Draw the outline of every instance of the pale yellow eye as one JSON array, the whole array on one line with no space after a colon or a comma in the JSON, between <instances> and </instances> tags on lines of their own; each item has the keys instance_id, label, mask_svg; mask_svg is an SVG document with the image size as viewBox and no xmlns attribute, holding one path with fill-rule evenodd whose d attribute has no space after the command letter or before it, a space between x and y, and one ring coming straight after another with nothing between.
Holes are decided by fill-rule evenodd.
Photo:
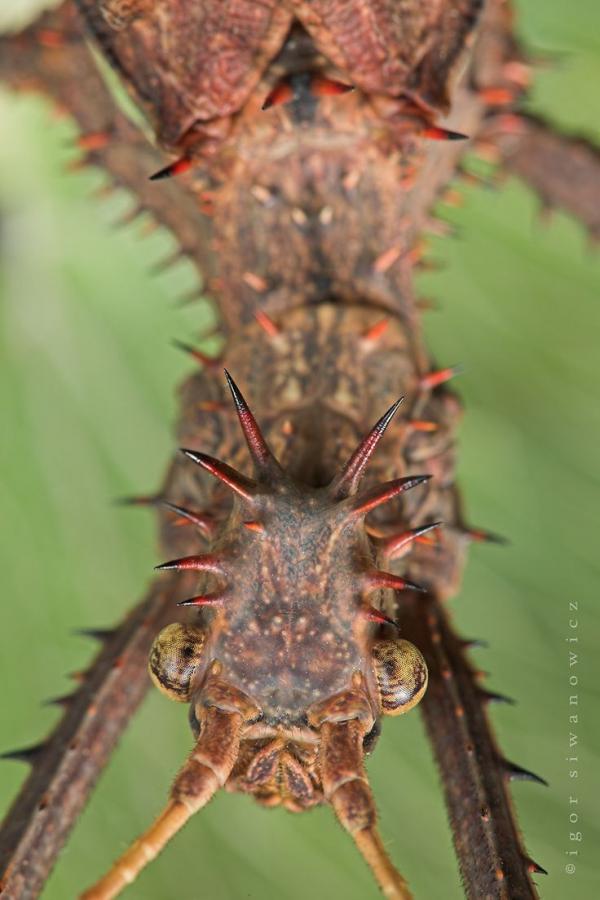
<instances>
[{"instance_id":1,"label":"pale yellow eye","mask_svg":"<svg viewBox=\"0 0 600 900\"><path fill-rule=\"evenodd\" d=\"M149 659L149 672L154 683L167 697L180 702L187 702L190 698L193 677L201 664L206 637L205 631L197 627L175 623L165 627L157 636L151 648Z\"/></svg>"},{"instance_id":2,"label":"pale yellow eye","mask_svg":"<svg viewBox=\"0 0 600 900\"><path fill-rule=\"evenodd\" d=\"M427 689L428 675L426 663L420 651L411 643L404 639L375 641L372 651L372 655L382 711L386 715L398 715L406 712L418 704Z\"/></svg>"}]
</instances>

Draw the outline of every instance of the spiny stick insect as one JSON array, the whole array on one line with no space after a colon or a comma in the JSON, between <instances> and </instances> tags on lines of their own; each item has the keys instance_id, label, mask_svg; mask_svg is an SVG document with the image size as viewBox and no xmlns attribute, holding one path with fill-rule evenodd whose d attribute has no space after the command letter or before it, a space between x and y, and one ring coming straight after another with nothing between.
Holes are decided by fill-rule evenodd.
<instances>
[{"instance_id":1,"label":"spiny stick insect","mask_svg":"<svg viewBox=\"0 0 600 900\"><path fill-rule=\"evenodd\" d=\"M453 482L453 437L459 405L445 385L456 370L433 366L421 342L412 274L427 265L420 237L425 229L442 230L431 209L462 161L465 135L494 153L498 163L528 179L550 203L559 203L596 233L598 205L589 200L598 157L590 145L557 137L545 124L516 112L531 77L502 4L448 3L434 13L406 3L400 31L390 8L357 3L349 21L337 3L239 3L224 12L211 4L81 2L86 23L147 113L170 163L151 167L158 154L115 105L82 39L82 24L69 3L3 44L2 75L16 87L40 86L69 110L83 130L79 144L88 162L102 165L176 236L179 250L198 265L222 315L226 347L218 361L190 348L204 368L185 385L179 435L185 454L177 457L160 492L136 502L160 509L163 547L174 560L122 627L98 635L103 647L73 696L64 700L65 717L46 743L12 755L32 762L32 773L3 828L4 896L35 896L108 754L146 689L146 656L155 681L171 696L191 703L190 722L197 743L158 822L85 897L114 897L219 786L251 793L262 803L300 811L326 801L350 833L387 897L411 896L376 830L374 805L362 763L378 739L381 716L412 708L431 681L422 708L443 781L467 896L535 897L531 874L543 871L522 849L506 787L509 778L541 779L504 758L493 738L484 707L503 698L482 687L446 615L444 600L455 591L466 545L490 536L463 523ZM224 363L236 374L227 378L233 409L221 372ZM570 191L554 174L569 167ZM452 108L452 128L441 119ZM547 166L531 165L538 153Z\"/></svg>"}]
</instances>

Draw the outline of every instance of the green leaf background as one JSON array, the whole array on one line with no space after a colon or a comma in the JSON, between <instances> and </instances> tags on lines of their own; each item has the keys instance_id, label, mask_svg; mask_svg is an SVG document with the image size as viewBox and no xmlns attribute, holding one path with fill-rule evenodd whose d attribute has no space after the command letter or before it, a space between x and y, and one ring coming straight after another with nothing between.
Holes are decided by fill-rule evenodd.
<instances>
[{"instance_id":1,"label":"green leaf background","mask_svg":"<svg viewBox=\"0 0 600 900\"><path fill-rule=\"evenodd\" d=\"M56 121L42 99L0 93L0 467L2 605L0 622L1 750L34 742L51 728L59 713L40 702L69 690L66 672L86 667L94 648L73 634L74 627L113 624L140 597L157 557L153 524L142 512L116 510L111 498L157 486L173 448L170 428L176 414L176 387L190 367L169 345L169 337L193 338L212 315L207 304L178 309L174 300L194 283L194 272L183 264L157 278L148 271L174 244L164 232L142 238L139 227L110 227L131 202L124 194L99 201L92 194L105 180L97 170L68 175L74 130L68 122ZM422 292L439 299L443 309L427 314L427 338L441 364L462 362L467 370L457 385L467 408L461 435L460 481L471 522L510 536L510 547L475 546L460 594L452 604L461 633L489 639L491 648L476 651L476 662L491 673L489 686L518 698L520 705L492 711L500 742L509 758L546 776L549 789L519 782L512 790L528 850L550 873L537 879L542 897L552 900L596 898L598 839L598 499L600 420L598 401L599 267L581 228L558 213L547 228L536 221L536 199L511 180L498 193L466 187L464 209L443 213L461 226L460 240L435 240L434 255L448 262L445 271L421 278ZM327 808L299 816L261 809L246 797L221 795L195 819L128 892L132 900L332 897L359 900L378 896L366 869ZM191 742L184 710L152 692L124 738L43 893L47 900L71 898L106 866L154 817ZM462 897L438 782L418 715L389 723L369 766L387 844L420 899ZM558 0L523 0L518 4L520 33L535 50L558 54L556 66L540 70L530 106L568 128L593 134L600 77L600 10L593 0L566 6ZM0 765L0 809L8 805L25 775L18 763ZM578 602L578 666L568 669L569 602ZM39 4L4 0L0 28ZM579 724L569 725L569 675L578 674ZM578 733L577 749L569 751L569 731Z\"/></svg>"}]
</instances>

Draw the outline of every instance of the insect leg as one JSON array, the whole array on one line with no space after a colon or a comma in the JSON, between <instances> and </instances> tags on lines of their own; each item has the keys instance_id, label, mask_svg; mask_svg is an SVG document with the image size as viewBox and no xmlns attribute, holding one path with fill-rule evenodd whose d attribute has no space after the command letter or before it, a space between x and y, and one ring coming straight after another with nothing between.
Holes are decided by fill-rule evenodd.
<instances>
[{"instance_id":1,"label":"insect leg","mask_svg":"<svg viewBox=\"0 0 600 900\"><path fill-rule=\"evenodd\" d=\"M320 759L321 776L325 795L333 807L339 821L351 835L358 849L371 869L384 895L393 900L409 900L412 896L405 880L392 863L384 847L376 826L376 809L363 764L363 739L366 731L365 722L358 719L339 722L324 722L321 728Z\"/></svg>"},{"instance_id":2,"label":"insect leg","mask_svg":"<svg viewBox=\"0 0 600 900\"><path fill-rule=\"evenodd\" d=\"M107 874L81 895L81 900L110 900L135 880L143 868L154 859L194 813L206 805L220 787L224 785L232 770L238 755L241 734L245 717L244 710L225 709L199 702L196 706L196 715L200 723L200 735L194 749L177 776L173 785L170 798L165 808L154 822L113 865Z\"/></svg>"}]
</instances>

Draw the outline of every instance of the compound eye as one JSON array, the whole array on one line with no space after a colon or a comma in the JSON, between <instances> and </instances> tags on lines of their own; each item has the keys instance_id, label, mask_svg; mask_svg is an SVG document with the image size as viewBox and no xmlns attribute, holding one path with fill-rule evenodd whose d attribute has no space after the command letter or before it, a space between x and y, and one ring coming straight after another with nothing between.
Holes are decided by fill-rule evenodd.
<instances>
[{"instance_id":1,"label":"compound eye","mask_svg":"<svg viewBox=\"0 0 600 900\"><path fill-rule=\"evenodd\" d=\"M427 689L428 675L426 663L420 651L411 643L405 640L378 640L373 644L372 655L382 712L388 715L399 715L408 711L418 704Z\"/></svg>"},{"instance_id":2,"label":"compound eye","mask_svg":"<svg viewBox=\"0 0 600 900\"><path fill-rule=\"evenodd\" d=\"M197 627L175 623L165 627L157 636L151 648L149 659L149 672L154 683L168 698L181 702L186 702L190 699L192 680L201 663L206 637L205 631Z\"/></svg>"}]
</instances>

